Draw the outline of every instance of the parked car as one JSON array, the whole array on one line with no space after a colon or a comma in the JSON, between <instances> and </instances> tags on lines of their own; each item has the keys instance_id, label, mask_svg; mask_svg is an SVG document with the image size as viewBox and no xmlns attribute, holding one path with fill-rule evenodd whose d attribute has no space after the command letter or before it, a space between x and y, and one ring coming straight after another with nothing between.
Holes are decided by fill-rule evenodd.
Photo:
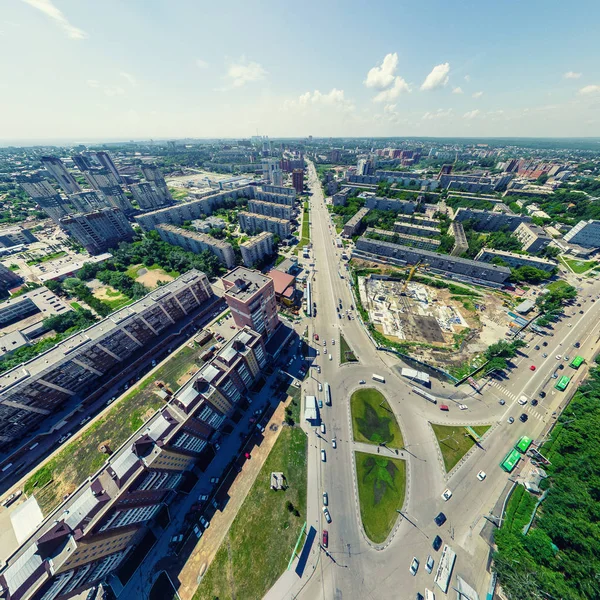
<instances>
[{"instance_id":1,"label":"parked car","mask_svg":"<svg viewBox=\"0 0 600 600\"><path fill-rule=\"evenodd\" d=\"M318 406L321 410L323 407L323 402L322 400L318 400Z\"/></svg>"},{"instance_id":2,"label":"parked car","mask_svg":"<svg viewBox=\"0 0 600 600\"><path fill-rule=\"evenodd\" d=\"M440 548L442 544L442 538L438 535L437 534L433 541L432 546L435 551L438 551Z\"/></svg>"},{"instance_id":3,"label":"parked car","mask_svg":"<svg viewBox=\"0 0 600 600\"><path fill-rule=\"evenodd\" d=\"M335 449L337 446L337 442L336 438L333 438L332 441L332 447Z\"/></svg>"},{"instance_id":4,"label":"parked car","mask_svg":"<svg viewBox=\"0 0 600 600\"><path fill-rule=\"evenodd\" d=\"M72 436L72 432L68 432L59 439L58 442L59 444L63 444L65 442Z\"/></svg>"},{"instance_id":5,"label":"parked car","mask_svg":"<svg viewBox=\"0 0 600 600\"><path fill-rule=\"evenodd\" d=\"M206 529L210 526L210 521L203 516L200 517L200 522L202 526Z\"/></svg>"},{"instance_id":6,"label":"parked car","mask_svg":"<svg viewBox=\"0 0 600 600\"><path fill-rule=\"evenodd\" d=\"M432 556L430 554L427 559L426 565L425 568L427 572L427 573L431 573L433 569L434 564L434 560Z\"/></svg>"},{"instance_id":7,"label":"parked car","mask_svg":"<svg viewBox=\"0 0 600 600\"><path fill-rule=\"evenodd\" d=\"M442 498L446 501L447 501L452 497L452 493L451 490L447 489L442 493Z\"/></svg>"},{"instance_id":8,"label":"parked car","mask_svg":"<svg viewBox=\"0 0 600 600\"><path fill-rule=\"evenodd\" d=\"M331 523L332 520L331 517L330 513L327 507L324 506L322 510L323 510L324 515L327 522L327 523Z\"/></svg>"},{"instance_id":9,"label":"parked car","mask_svg":"<svg viewBox=\"0 0 600 600\"><path fill-rule=\"evenodd\" d=\"M419 563L418 558L414 557L409 568L410 572L413 576L415 576L417 572L419 567Z\"/></svg>"},{"instance_id":10,"label":"parked car","mask_svg":"<svg viewBox=\"0 0 600 600\"><path fill-rule=\"evenodd\" d=\"M322 449L321 452L321 458L322 462L326 462L326 454L324 449Z\"/></svg>"},{"instance_id":11,"label":"parked car","mask_svg":"<svg viewBox=\"0 0 600 600\"><path fill-rule=\"evenodd\" d=\"M528 419L528 415L526 413L522 413L519 418L521 422L526 422Z\"/></svg>"},{"instance_id":12,"label":"parked car","mask_svg":"<svg viewBox=\"0 0 600 600\"><path fill-rule=\"evenodd\" d=\"M447 405L443 404L440 405L440 410L443 411L449 411L449 407Z\"/></svg>"},{"instance_id":13,"label":"parked car","mask_svg":"<svg viewBox=\"0 0 600 600\"><path fill-rule=\"evenodd\" d=\"M441 526L445 523L447 519L446 515L442 512L440 512L434 519L435 523L439 526Z\"/></svg>"},{"instance_id":14,"label":"parked car","mask_svg":"<svg viewBox=\"0 0 600 600\"><path fill-rule=\"evenodd\" d=\"M365 384L366 382L366 381L361 379L360 381L359 379L359 384Z\"/></svg>"},{"instance_id":15,"label":"parked car","mask_svg":"<svg viewBox=\"0 0 600 600\"><path fill-rule=\"evenodd\" d=\"M328 506L328 496L327 492L323 492L323 504L324 506Z\"/></svg>"},{"instance_id":16,"label":"parked car","mask_svg":"<svg viewBox=\"0 0 600 600\"><path fill-rule=\"evenodd\" d=\"M328 532L327 530L323 530L322 537L322 545L325 549L326 548L328 547Z\"/></svg>"},{"instance_id":17,"label":"parked car","mask_svg":"<svg viewBox=\"0 0 600 600\"><path fill-rule=\"evenodd\" d=\"M196 524L193 529L194 534L195 534L198 539L203 535L203 532Z\"/></svg>"},{"instance_id":18,"label":"parked car","mask_svg":"<svg viewBox=\"0 0 600 600\"><path fill-rule=\"evenodd\" d=\"M514 419L511 415L507 420L507 421L509 424L513 424L514 423Z\"/></svg>"},{"instance_id":19,"label":"parked car","mask_svg":"<svg viewBox=\"0 0 600 600\"><path fill-rule=\"evenodd\" d=\"M86 417L80 421L79 425L81 426L85 424L90 421L92 417L90 416L88 416Z\"/></svg>"},{"instance_id":20,"label":"parked car","mask_svg":"<svg viewBox=\"0 0 600 600\"><path fill-rule=\"evenodd\" d=\"M318 385L318 390L321 392L323 388L322 389L322 385L320 382Z\"/></svg>"},{"instance_id":21,"label":"parked car","mask_svg":"<svg viewBox=\"0 0 600 600\"><path fill-rule=\"evenodd\" d=\"M458 406L460 410L467 410L468 408L468 406L463 404L459 404Z\"/></svg>"}]
</instances>

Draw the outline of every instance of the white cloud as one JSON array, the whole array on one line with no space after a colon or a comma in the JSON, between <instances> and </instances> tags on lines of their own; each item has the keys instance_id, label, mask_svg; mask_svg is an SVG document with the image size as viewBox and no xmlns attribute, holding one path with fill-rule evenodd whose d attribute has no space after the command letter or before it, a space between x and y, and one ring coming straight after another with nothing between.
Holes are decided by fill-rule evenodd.
<instances>
[{"instance_id":1,"label":"white cloud","mask_svg":"<svg viewBox=\"0 0 600 600\"><path fill-rule=\"evenodd\" d=\"M99 88L100 86L100 82L96 80L92 79L90 79L86 81L86 83L87 85L92 88Z\"/></svg>"},{"instance_id":2,"label":"white cloud","mask_svg":"<svg viewBox=\"0 0 600 600\"><path fill-rule=\"evenodd\" d=\"M411 89L407 82L400 76L396 76L393 86L386 90L381 91L374 97L373 102L389 102L398 98L401 94L406 93L410 93Z\"/></svg>"},{"instance_id":3,"label":"white cloud","mask_svg":"<svg viewBox=\"0 0 600 600\"><path fill-rule=\"evenodd\" d=\"M201 69L204 69L209 67L208 62L207 62L204 60L199 58L197 59L196 60L196 66Z\"/></svg>"},{"instance_id":4,"label":"white cloud","mask_svg":"<svg viewBox=\"0 0 600 600\"><path fill-rule=\"evenodd\" d=\"M581 88L578 93L581 95L591 95L600 94L600 85L588 85Z\"/></svg>"},{"instance_id":5,"label":"white cloud","mask_svg":"<svg viewBox=\"0 0 600 600\"><path fill-rule=\"evenodd\" d=\"M480 115L480 111L479 109L475 109L464 114L463 117L465 119L471 120L475 118Z\"/></svg>"},{"instance_id":6,"label":"white cloud","mask_svg":"<svg viewBox=\"0 0 600 600\"><path fill-rule=\"evenodd\" d=\"M364 82L364 85L369 88L384 89L390 86L394 81L399 59L397 53L390 53L385 56L381 65L370 69Z\"/></svg>"},{"instance_id":7,"label":"white cloud","mask_svg":"<svg viewBox=\"0 0 600 600\"><path fill-rule=\"evenodd\" d=\"M461 87L459 86L455 87L454 87L452 91L453 94L462 94L464 93Z\"/></svg>"},{"instance_id":8,"label":"white cloud","mask_svg":"<svg viewBox=\"0 0 600 600\"><path fill-rule=\"evenodd\" d=\"M484 92L480 91L473 93L472 96L473 98L477 99L483 96Z\"/></svg>"},{"instance_id":9,"label":"white cloud","mask_svg":"<svg viewBox=\"0 0 600 600\"><path fill-rule=\"evenodd\" d=\"M125 78L132 87L136 87L137 86L137 82L135 78L130 74L123 71L119 73L121 77Z\"/></svg>"},{"instance_id":10,"label":"white cloud","mask_svg":"<svg viewBox=\"0 0 600 600\"><path fill-rule=\"evenodd\" d=\"M436 111L430 112L426 112L422 117L423 120L429 120L440 119L448 117L452 115L452 109L437 109Z\"/></svg>"},{"instance_id":11,"label":"white cloud","mask_svg":"<svg viewBox=\"0 0 600 600\"><path fill-rule=\"evenodd\" d=\"M118 86L107 86L103 89L106 96L112 97L116 96L125 95L125 90L122 88Z\"/></svg>"},{"instance_id":12,"label":"white cloud","mask_svg":"<svg viewBox=\"0 0 600 600\"><path fill-rule=\"evenodd\" d=\"M247 61L243 56L239 62L230 64L227 72L227 76L231 81L232 87L241 87L248 83L259 81L265 79L267 72L259 63L252 61Z\"/></svg>"},{"instance_id":13,"label":"white cloud","mask_svg":"<svg viewBox=\"0 0 600 600\"><path fill-rule=\"evenodd\" d=\"M423 91L433 90L445 86L448 82L449 78L448 75L450 70L450 66L448 62L435 66L427 76L420 88Z\"/></svg>"},{"instance_id":14,"label":"white cloud","mask_svg":"<svg viewBox=\"0 0 600 600\"><path fill-rule=\"evenodd\" d=\"M565 72L563 76L566 79L577 79L581 78L582 74L583 73L578 72L568 71L569 72Z\"/></svg>"},{"instance_id":15,"label":"white cloud","mask_svg":"<svg viewBox=\"0 0 600 600\"><path fill-rule=\"evenodd\" d=\"M344 91L333 88L331 91L325 94L316 89L314 92L307 92L299 97L299 104L305 106L309 104L333 105L348 105L344 97Z\"/></svg>"},{"instance_id":16,"label":"white cloud","mask_svg":"<svg viewBox=\"0 0 600 600\"><path fill-rule=\"evenodd\" d=\"M464 78L466 82L470 82L471 78L468 74L464 76Z\"/></svg>"},{"instance_id":17,"label":"white cloud","mask_svg":"<svg viewBox=\"0 0 600 600\"><path fill-rule=\"evenodd\" d=\"M81 29L71 24L62 12L53 4L52 0L21 0L25 3L35 8L50 18L60 27L64 30L70 39L79 40L87 38L88 34Z\"/></svg>"},{"instance_id":18,"label":"white cloud","mask_svg":"<svg viewBox=\"0 0 600 600\"><path fill-rule=\"evenodd\" d=\"M384 108L384 113L394 113L397 105L395 104L387 104Z\"/></svg>"}]
</instances>

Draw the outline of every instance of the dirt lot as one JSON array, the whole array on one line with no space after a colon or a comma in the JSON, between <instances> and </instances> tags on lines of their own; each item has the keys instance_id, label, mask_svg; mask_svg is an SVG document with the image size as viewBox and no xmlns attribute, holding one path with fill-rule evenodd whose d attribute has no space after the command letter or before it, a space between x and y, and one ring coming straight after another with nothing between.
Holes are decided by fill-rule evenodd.
<instances>
[{"instance_id":1,"label":"dirt lot","mask_svg":"<svg viewBox=\"0 0 600 600\"><path fill-rule=\"evenodd\" d=\"M136 279L137 282L141 283L151 290L157 287L159 281L166 282L173 281L174 277L173 277L167 273L162 269L146 270L142 267L138 272L138 276Z\"/></svg>"}]
</instances>

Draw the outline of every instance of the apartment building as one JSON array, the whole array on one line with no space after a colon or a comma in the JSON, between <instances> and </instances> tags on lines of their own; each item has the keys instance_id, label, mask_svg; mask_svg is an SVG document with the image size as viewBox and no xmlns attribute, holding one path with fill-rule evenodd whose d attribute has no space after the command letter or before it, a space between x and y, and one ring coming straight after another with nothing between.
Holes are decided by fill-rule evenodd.
<instances>
[{"instance_id":1,"label":"apartment building","mask_svg":"<svg viewBox=\"0 0 600 600\"><path fill-rule=\"evenodd\" d=\"M101 167L109 172L114 177L116 185L117 184L123 183L123 179L109 153L105 151L96 151L91 153L90 153L101 166Z\"/></svg>"},{"instance_id":2,"label":"apartment building","mask_svg":"<svg viewBox=\"0 0 600 600\"><path fill-rule=\"evenodd\" d=\"M273 255L275 251L274 244L273 234L269 232L263 232L253 237L240 244L240 249L244 265L248 267L252 267L260 263L268 256Z\"/></svg>"},{"instance_id":3,"label":"apartment building","mask_svg":"<svg viewBox=\"0 0 600 600\"><path fill-rule=\"evenodd\" d=\"M88 328L69 337L53 348L31 360L0 375L0 449L10 445L40 424L47 416L60 408L65 402L74 398L82 401L98 388L99 384L126 368L134 356L143 353L144 349L158 341L168 329L189 315L204 312L212 308L216 298L205 274L196 270L192 270Z\"/></svg>"},{"instance_id":4,"label":"apartment building","mask_svg":"<svg viewBox=\"0 0 600 600\"><path fill-rule=\"evenodd\" d=\"M510 268L467 259L434 253L426 250L416 249L384 241L369 239L363 236L357 240L353 256L368 258L382 258L386 262L402 265L411 265L421 261L427 265L431 270L456 279L462 279L494 287L499 287L511 276Z\"/></svg>"},{"instance_id":5,"label":"apartment building","mask_svg":"<svg viewBox=\"0 0 600 600\"><path fill-rule=\"evenodd\" d=\"M292 185L298 195L302 194L304 190L304 169L294 169L292 173Z\"/></svg>"},{"instance_id":6,"label":"apartment building","mask_svg":"<svg viewBox=\"0 0 600 600\"><path fill-rule=\"evenodd\" d=\"M160 224L156 229L162 240L166 242L180 247L190 252L199 253L204 251L208 251L215 255L223 265L224 264L229 270L235 266L235 256L233 248L230 244L222 240L217 239L207 234L189 230L168 224Z\"/></svg>"},{"instance_id":7,"label":"apartment building","mask_svg":"<svg viewBox=\"0 0 600 600\"><path fill-rule=\"evenodd\" d=\"M124 241L131 241L134 235L134 231L123 213L117 208L103 208L83 214L74 214L59 220L61 226L69 235L73 237L92 255L100 254Z\"/></svg>"},{"instance_id":8,"label":"apartment building","mask_svg":"<svg viewBox=\"0 0 600 600\"><path fill-rule=\"evenodd\" d=\"M419 248L432 251L438 251L441 241L427 237L389 231L376 228L367 228L364 235L368 238L375 238L375 239L383 237L387 241L394 243L405 245L415 248Z\"/></svg>"},{"instance_id":9,"label":"apartment building","mask_svg":"<svg viewBox=\"0 0 600 600\"><path fill-rule=\"evenodd\" d=\"M273 217L251 213L244 211L240 211L238 217L241 231L255 234L262 231L267 231L279 236L282 239L287 239L291 234L291 225L290 221Z\"/></svg>"},{"instance_id":10,"label":"apartment building","mask_svg":"<svg viewBox=\"0 0 600 600\"><path fill-rule=\"evenodd\" d=\"M351 237L355 235L359 231L361 224L362 218L368 214L370 210L369 208L363 207L354 215L352 217L344 226L342 234L345 237Z\"/></svg>"},{"instance_id":11,"label":"apartment building","mask_svg":"<svg viewBox=\"0 0 600 600\"><path fill-rule=\"evenodd\" d=\"M139 206L142 210L154 210L169 206L174 203L171 198L166 196L157 188L153 184L146 182L135 184L129 186L130 190Z\"/></svg>"},{"instance_id":12,"label":"apartment building","mask_svg":"<svg viewBox=\"0 0 600 600\"><path fill-rule=\"evenodd\" d=\"M0 229L0 247L8 248L21 244L26 245L38 241L36 237L32 234L30 230L22 228L18 226L11 226Z\"/></svg>"},{"instance_id":13,"label":"apartment building","mask_svg":"<svg viewBox=\"0 0 600 600\"><path fill-rule=\"evenodd\" d=\"M28 539L14 551L0 571L0 594L9 600L34 597L39 600L66 600L83 594L93 586L104 581L121 566L149 530L158 514L169 504L195 464L203 457L209 461L214 455L211 443L261 374L267 363L263 339L255 332L246 328L237 333L211 362L207 364L111 456L101 469L51 513Z\"/></svg>"},{"instance_id":14,"label":"apartment building","mask_svg":"<svg viewBox=\"0 0 600 600\"><path fill-rule=\"evenodd\" d=\"M332 202L334 206L345 206L348 198L351 192L351 188L345 187L347 188L343 188L332 196Z\"/></svg>"},{"instance_id":15,"label":"apartment building","mask_svg":"<svg viewBox=\"0 0 600 600\"><path fill-rule=\"evenodd\" d=\"M163 175L159 167L153 164L146 164L141 166L141 170L143 175L148 182L152 183L162 198L165 204L172 203L173 199Z\"/></svg>"},{"instance_id":16,"label":"apartment building","mask_svg":"<svg viewBox=\"0 0 600 600\"><path fill-rule=\"evenodd\" d=\"M296 194L295 190L292 188L279 187L279 186L264 185L261 187L252 186L249 198L265 202L287 205L287 206L295 207Z\"/></svg>"},{"instance_id":17,"label":"apartment building","mask_svg":"<svg viewBox=\"0 0 600 600\"><path fill-rule=\"evenodd\" d=\"M456 211L454 216L454 220L460 222L471 221L474 229L477 231L498 231L502 229L506 229L511 232L516 230L521 223L530 223L532 219L530 216L514 215L509 215L502 213L470 208L459 207Z\"/></svg>"},{"instance_id":18,"label":"apartment building","mask_svg":"<svg viewBox=\"0 0 600 600\"><path fill-rule=\"evenodd\" d=\"M226 292L224 297L232 313L236 325L241 328L248 327L262 335L265 339L269 338L278 326L279 321L273 280L258 271L248 269L244 267L237 267L224 276L222 280Z\"/></svg>"},{"instance_id":19,"label":"apartment building","mask_svg":"<svg viewBox=\"0 0 600 600\"><path fill-rule=\"evenodd\" d=\"M69 196L69 200L77 212L86 213L109 207L110 205L104 196L95 191L83 191Z\"/></svg>"},{"instance_id":20,"label":"apartment building","mask_svg":"<svg viewBox=\"0 0 600 600\"><path fill-rule=\"evenodd\" d=\"M285 220L290 220L292 217L292 206L256 200L250 200L248 203L248 212L254 213L267 216Z\"/></svg>"},{"instance_id":21,"label":"apartment building","mask_svg":"<svg viewBox=\"0 0 600 600\"><path fill-rule=\"evenodd\" d=\"M281 164L279 158L266 158L262 160L262 164L263 178L266 182L275 186L281 186L283 177L281 169Z\"/></svg>"},{"instance_id":22,"label":"apartment building","mask_svg":"<svg viewBox=\"0 0 600 600\"><path fill-rule=\"evenodd\" d=\"M600 248L600 220L584 220L576 224L570 231L565 234L564 239L567 242L587 248Z\"/></svg>"},{"instance_id":23,"label":"apartment building","mask_svg":"<svg viewBox=\"0 0 600 600\"><path fill-rule=\"evenodd\" d=\"M417 215L413 214L411 215L399 215L397 223L410 223L412 224L435 228L439 231L441 227L440 220L432 217Z\"/></svg>"},{"instance_id":24,"label":"apartment building","mask_svg":"<svg viewBox=\"0 0 600 600\"><path fill-rule=\"evenodd\" d=\"M418 203L416 201L412 201L396 199L391 199L374 196L366 197L365 207L372 209L395 211L406 214L413 214Z\"/></svg>"},{"instance_id":25,"label":"apartment building","mask_svg":"<svg viewBox=\"0 0 600 600\"><path fill-rule=\"evenodd\" d=\"M452 221L449 229L448 234L453 236L455 241L452 249L450 253L453 256L460 256L469 249L468 243L464 229L462 223L456 221Z\"/></svg>"},{"instance_id":26,"label":"apartment building","mask_svg":"<svg viewBox=\"0 0 600 600\"><path fill-rule=\"evenodd\" d=\"M439 228L419 224L411 222L396 222L394 225L394 232L416 236L432 238L440 237L440 232Z\"/></svg>"},{"instance_id":27,"label":"apartment building","mask_svg":"<svg viewBox=\"0 0 600 600\"><path fill-rule=\"evenodd\" d=\"M69 172L60 158L49 156L41 157L41 163L45 168L54 178L66 194L74 194L80 192L81 188L71 173Z\"/></svg>"},{"instance_id":28,"label":"apartment building","mask_svg":"<svg viewBox=\"0 0 600 600\"><path fill-rule=\"evenodd\" d=\"M58 223L59 219L69 214L68 206L66 202L47 180L38 174L28 176L22 175L16 177L16 181L22 188L40 207L52 220Z\"/></svg>"},{"instance_id":29,"label":"apartment building","mask_svg":"<svg viewBox=\"0 0 600 600\"><path fill-rule=\"evenodd\" d=\"M496 258L500 259L507 265L512 268L518 268L524 266L528 266L548 272L553 272L557 267L557 263L553 261L543 258L520 254L488 248L482 248L475 258L475 260L485 262L491 262Z\"/></svg>"},{"instance_id":30,"label":"apartment building","mask_svg":"<svg viewBox=\"0 0 600 600\"><path fill-rule=\"evenodd\" d=\"M552 237L547 234L544 229L532 223L521 223L514 232L515 237L521 242L523 251L530 253L535 253L539 252L548 246L548 244L552 241Z\"/></svg>"}]
</instances>

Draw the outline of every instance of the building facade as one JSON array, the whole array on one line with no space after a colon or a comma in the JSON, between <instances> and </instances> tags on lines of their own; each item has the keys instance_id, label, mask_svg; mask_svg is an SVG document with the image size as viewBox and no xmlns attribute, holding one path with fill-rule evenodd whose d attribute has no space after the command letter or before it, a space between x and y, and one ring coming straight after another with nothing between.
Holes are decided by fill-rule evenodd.
<instances>
[{"instance_id":1,"label":"building facade","mask_svg":"<svg viewBox=\"0 0 600 600\"><path fill-rule=\"evenodd\" d=\"M267 216L285 220L290 220L292 217L292 207L288 205L279 204L255 200L250 200L248 203L248 212L254 213Z\"/></svg>"},{"instance_id":2,"label":"building facade","mask_svg":"<svg viewBox=\"0 0 600 600\"><path fill-rule=\"evenodd\" d=\"M367 228L364 235L368 238L373 239L379 239L383 238L387 241L416 248L420 248L426 250L437 251L440 245L440 241L432 238L402 233L397 233L392 231L377 229L379 228Z\"/></svg>"},{"instance_id":3,"label":"building facade","mask_svg":"<svg viewBox=\"0 0 600 600\"><path fill-rule=\"evenodd\" d=\"M292 185L298 195L303 194L304 188L304 169L294 169L292 173Z\"/></svg>"},{"instance_id":4,"label":"building facade","mask_svg":"<svg viewBox=\"0 0 600 600\"><path fill-rule=\"evenodd\" d=\"M258 264L263 262L265 258L274 254L275 250L274 245L273 234L269 232L262 232L240 244L240 249L244 265L248 267L253 267Z\"/></svg>"},{"instance_id":5,"label":"building facade","mask_svg":"<svg viewBox=\"0 0 600 600\"><path fill-rule=\"evenodd\" d=\"M248 327L262 335L265 339L269 338L278 326L279 321L273 280L258 271L248 269L244 267L237 267L222 278L223 285L226 291L224 297L238 327Z\"/></svg>"},{"instance_id":6,"label":"building facade","mask_svg":"<svg viewBox=\"0 0 600 600\"><path fill-rule=\"evenodd\" d=\"M17 176L16 181L23 189L40 207L53 221L58 222L60 218L69 215L68 205L56 191L49 182L38 174L28 176Z\"/></svg>"},{"instance_id":7,"label":"building facade","mask_svg":"<svg viewBox=\"0 0 600 600\"><path fill-rule=\"evenodd\" d=\"M482 248L475 258L475 260L489 263L496 259L500 259L507 265L512 268L518 268L524 266L528 266L548 272L553 272L557 267L557 263L548 259L488 248Z\"/></svg>"},{"instance_id":8,"label":"building facade","mask_svg":"<svg viewBox=\"0 0 600 600\"><path fill-rule=\"evenodd\" d=\"M394 231L397 233L412 235L416 236L433 238L440 237L440 232L439 228L411 222L396 222L394 225Z\"/></svg>"},{"instance_id":9,"label":"building facade","mask_svg":"<svg viewBox=\"0 0 600 600\"><path fill-rule=\"evenodd\" d=\"M471 221L474 229L477 231L497 231L504 229L512 232L516 230L521 223L529 223L533 219L529 216L515 215L509 215L499 212L495 212L469 208L460 207L455 211L454 220L460 222Z\"/></svg>"},{"instance_id":10,"label":"building facade","mask_svg":"<svg viewBox=\"0 0 600 600\"><path fill-rule=\"evenodd\" d=\"M359 232L361 226L361 222L362 218L368 214L370 210L369 208L363 207L345 224L343 230L342 235L345 237L351 237L355 235Z\"/></svg>"},{"instance_id":11,"label":"building facade","mask_svg":"<svg viewBox=\"0 0 600 600\"><path fill-rule=\"evenodd\" d=\"M76 239L92 255L100 254L124 241L131 241L134 235L134 231L124 215L118 208L104 208L91 212L71 215L60 219L60 225L68 234Z\"/></svg>"},{"instance_id":12,"label":"building facade","mask_svg":"<svg viewBox=\"0 0 600 600\"><path fill-rule=\"evenodd\" d=\"M244 211L240 211L238 215L240 227L243 232L255 234L264 231L270 232L278 236L282 239L287 239L291 234L291 225L290 221L273 217L251 213Z\"/></svg>"},{"instance_id":13,"label":"building facade","mask_svg":"<svg viewBox=\"0 0 600 600\"><path fill-rule=\"evenodd\" d=\"M173 203L171 199L162 194L153 184L146 182L130 185L129 187L134 199L142 210L156 210L170 205Z\"/></svg>"},{"instance_id":14,"label":"building facade","mask_svg":"<svg viewBox=\"0 0 600 600\"><path fill-rule=\"evenodd\" d=\"M38 241L36 237L32 234L30 230L22 228L18 226L13 226L0 229L0 247L8 248L14 246L22 244L26 245Z\"/></svg>"},{"instance_id":15,"label":"building facade","mask_svg":"<svg viewBox=\"0 0 600 600\"><path fill-rule=\"evenodd\" d=\"M578 245L587 248L600 248L600 220L590 220L586 221L581 221L577 224L564 236L564 240L572 244Z\"/></svg>"},{"instance_id":16,"label":"building facade","mask_svg":"<svg viewBox=\"0 0 600 600\"><path fill-rule=\"evenodd\" d=\"M156 229L162 240L166 242L180 247L190 252L197 253L208 251L215 255L223 265L224 264L229 270L235 266L235 256L233 248L229 243L206 234L181 228L173 225L165 224L160 224Z\"/></svg>"},{"instance_id":17,"label":"building facade","mask_svg":"<svg viewBox=\"0 0 600 600\"><path fill-rule=\"evenodd\" d=\"M110 205L104 196L95 191L83 191L76 194L72 194L69 198L69 200L77 212L85 213L109 207Z\"/></svg>"},{"instance_id":18,"label":"building facade","mask_svg":"<svg viewBox=\"0 0 600 600\"><path fill-rule=\"evenodd\" d=\"M456 221L452 221L449 229L448 234L453 236L455 241L450 254L453 256L460 256L469 249L468 243L464 229L462 223Z\"/></svg>"},{"instance_id":19,"label":"building facade","mask_svg":"<svg viewBox=\"0 0 600 600\"><path fill-rule=\"evenodd\" d=\"M343 188L332 196L332 202L334 206L345 206L348 198L351 192L351 189L346 187L347 188Z\"/></svg>"},{"instance_id":20,"label":"building facade","mask_svg":"<svg viewBox=\"0 0 600 600\"><path fill-rule=\"evenodd\" d=\"M165 203L166 204L172 203L173 199L163 175L158 166L151 164L141 165L141 170L146 180L152 183Z\"/></svg>"},{"instance_id":21,"label":"building facade","mask_svg":"<svg viewBox=\"0 0 600 600\"><path fill-rule=\"evenodd\" d=\"M0 263L0 293L5 295L8 290L21 284L23 281L21 277Z\"/></svg>"},{"instance_id":22,"label":"building facade","mask_svg":"<svg viewBox=\"0 0 600 600\"><path fill-rule=\"evenodd\" d=\"M60 158L49 156L41 157L41 163L45 168L55 179L66 194L72 194L80 192L81 188L71 173L67 169Z\"/></svg>"},{"instance_id":23,"label":"building facade","mask_svg":"<svg viewBox=\"0 0 600 600\"><path fill-rule=\"evenodd\" d=\"M514 232L515 237L521 242L523 251L530 253L536 253L541 251L548 246L552 239L544 230L544 229L531 223L521 223Z\"/></svg>"}]
</instances>

